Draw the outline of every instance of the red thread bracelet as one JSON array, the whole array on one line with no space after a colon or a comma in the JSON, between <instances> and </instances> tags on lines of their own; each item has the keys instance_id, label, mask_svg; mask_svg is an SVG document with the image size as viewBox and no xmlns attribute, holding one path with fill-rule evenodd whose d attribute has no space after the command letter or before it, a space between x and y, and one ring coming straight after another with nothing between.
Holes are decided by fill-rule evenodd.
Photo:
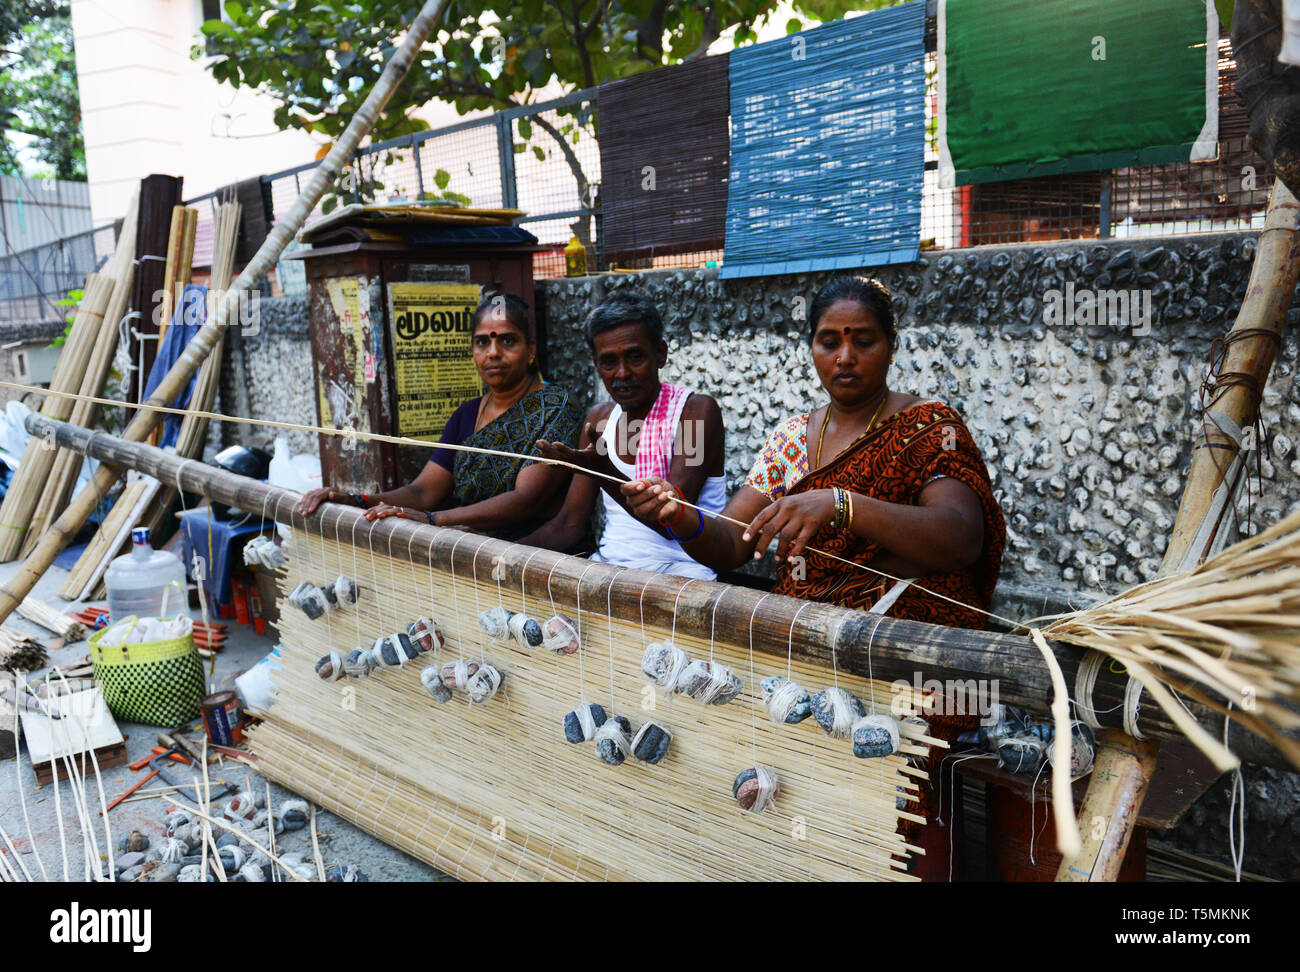
<instances>
[{"instance_id":1,"label":"red thread bracelet","mask_svg":"<svg viewBox=\"0 0 1300 972\"><path fill-rule=\"evenodd\" d=\"M670 482L667 482L667 486L673 490L680 502L681 510L676 518L670 523L663 520L658 521L660 525L669 530L684 518L689 508L685 504L684 496L679 488Z\"/></svg>"}]
</instances>

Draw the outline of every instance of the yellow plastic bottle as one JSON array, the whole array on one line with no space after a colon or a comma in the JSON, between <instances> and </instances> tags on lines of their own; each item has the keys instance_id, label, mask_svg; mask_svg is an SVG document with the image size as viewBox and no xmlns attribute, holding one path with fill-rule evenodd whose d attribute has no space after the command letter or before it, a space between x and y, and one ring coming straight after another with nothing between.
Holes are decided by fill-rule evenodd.
<instances>
[{"instance_id":1,"label":"yellow plastic bottle","mask_svg":"<svg viewBox=\"0 0 1300 972\"><path fill-rule=\"evenodd\" d=\"M587 255L585 247L575 234L564 249L566 268L566 275L571 277L587 275Z\"/></svg>"}]
</instances>

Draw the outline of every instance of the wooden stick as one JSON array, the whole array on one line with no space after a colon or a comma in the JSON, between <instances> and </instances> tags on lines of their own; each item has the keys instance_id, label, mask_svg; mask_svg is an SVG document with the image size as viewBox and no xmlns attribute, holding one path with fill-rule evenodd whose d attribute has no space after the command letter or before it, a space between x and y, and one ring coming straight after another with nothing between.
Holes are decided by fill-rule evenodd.
<instances>
[{"instance_id":1,"label":"wooden stick","mask_svg":"<svg viewBox=\"0 0 1300 972\"><path fill-rule=\"evenodd\" d=\"M320 165L314 169L305 188L284 219L278 221L226 297L218 306L214 319L203 326L145 404L162 406L174 400L208 354L239 306L239 292L247 292L259 285L287 245L348 161L414 63L425 42L442 16L447 0L426 0L369 95ZM0 590L0 622L7 618L43 575L121 474L120 469L101 465L88 487L80 492L50 528L16 574ZM131 419L123 438L135 442L143 441L159 420L158 412L144 409Z\"/></svg>"},{"instance_id":2,"label":"wooden stick","mask_svg":"<svg viewBox=\"0 0 1300 972\"><path fill-rule=\"evenodd\" d=\"M1260 234L1246 294L1230 335L1253 331L1260 332L1230 341L1219 373L1247 375L1261 390L1271 372L1300 268L1300 205L1280 179L1275 184L1264 227ZM1203 561L1214 549L1215 535L1227 530L1236 494L1237 482L1224 483L1224 475L1241 449L1208 415L1203 417L1204 439L1195 450L1171 536L1161 567L1161 574L1174 573ZM1243 429L1251 426L1258 414L1259 402L1248 384L1219 380L1206 410L1217 410ZM1229 491L1218 525L1190 549L1221 485ZM1244 462L1238 465L1235 476L1239 479L1247 469Z\"/></svg>"},{"instance_id":3,"label":"wooden stick","mask_svg":"<svg viewBox=\"0 0 1300 972\"><path fill-rule=\"evenodd\" d=\"M1112 729L1101 735L1091 781L1080 812L1084 833L1082 850L1073 860L1067 859L1062 862L1055 879L1060 882L1114 882L1118 876L1145 795L1156 766L1156 742L1139 740Z\"/></svg>"}]
</instances>

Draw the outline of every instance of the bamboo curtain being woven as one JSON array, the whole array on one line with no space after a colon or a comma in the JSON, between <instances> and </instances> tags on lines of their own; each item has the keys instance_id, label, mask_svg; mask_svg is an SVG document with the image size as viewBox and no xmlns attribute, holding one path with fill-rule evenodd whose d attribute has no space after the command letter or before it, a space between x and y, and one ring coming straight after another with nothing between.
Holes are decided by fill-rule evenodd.
<instances>
[{"instance_id":1,"label":"bamboo curtain being woven","mask_svg":"<svg viewBox=\"0 0 1300 972\"><path fill-rule=\"evenodd\" d=\"M925 128L924 1L917 1L826 25L781 39L732 51L730 68L731 158L724 278L861 267L915 261L919 250Z\"/></svg>"},{"instance_id":2,"label":"bamboo curtain being woven","mask_svg":"<svg viewBox=\"0 0 1300 972\"><path fill-rule=\"evenodd\" d=\"M604 84L599 87L603 251L606 259L614 260L721 248L725 231L729 142L728 129L728 56L724 54Z\"/></svg>"}]
</instances>

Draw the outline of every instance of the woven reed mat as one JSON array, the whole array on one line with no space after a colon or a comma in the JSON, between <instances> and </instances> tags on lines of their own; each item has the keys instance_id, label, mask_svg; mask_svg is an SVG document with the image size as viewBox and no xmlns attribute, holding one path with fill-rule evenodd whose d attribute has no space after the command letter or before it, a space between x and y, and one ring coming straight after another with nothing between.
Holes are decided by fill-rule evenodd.
<instances>
[{"instance_id":1,"label":"woven reed mat","mask_svg":"<svg viewBox=\"0 0 1300 972\"><path fill-rule=\"evenodd\" d=\"M650 687L639 666L645 644L672 636L693 658L709 658L710 630L642 628L638 618L610 618L600 593L581 605L550 601L545 590L499 589L486 559L456 577L380 552L333 541L299 533L292 542L281 595L305 579L323 586L342 572L358 581L359 604L312 621L291 604L281 607L282 662L276 703L249 740L263 772L377 837L456 877L469 879L712 880L914 880L905 870L911 849L896 832L900 817L920 818L895 808L898 794L915 794L928 776L899 755L873 761L854 758L850 741L829 738L811 718L797 725L773 724L761 702L760 679L787 671L786 645L748 645L748 632L717 630L712 657L740 675L745 692L726 706L706 705ZM570 744L563 738L562 717L584 699L630 719L634 729L652 717L673 731L671 749L661 764L607 765L596 758L594 743ZM326 683L313 672L316 660L332 649L344 653L398 630L421 614L439 621L448 644L400 668L377 668L369 678ZM543 621L558 610L579 624L582 651L566 656L491 643L477 624L477 614L500 603ZM489 661L505 675L499 694L485 704L471 705L460 691L444 706L427 695L418 678L421 668L462 658ZM731 795L735 775L758 762L776 768L781 790L773 806L758 814L740 809ZM839 685L886 712L896 696L890 684L841 675ZM834 683L832 672L795 660L789 672L812 693ZM937 742L904 723L902 754L926 757Z\"/></svg>"}]
</instances>

